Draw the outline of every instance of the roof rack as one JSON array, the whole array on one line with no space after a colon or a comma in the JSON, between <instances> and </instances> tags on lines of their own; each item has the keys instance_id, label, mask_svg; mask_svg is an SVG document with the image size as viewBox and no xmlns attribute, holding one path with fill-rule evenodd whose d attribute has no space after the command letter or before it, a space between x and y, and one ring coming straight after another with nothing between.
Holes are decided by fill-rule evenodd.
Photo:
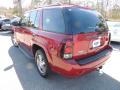
<instances>
[{"instance_id":1,"label":"roof rack","mask_svg":"<svg viewBox=\"0 0 120 90\"><path fill-rule=\"evenodd\" d=\"M56 4L45 5L39 6L41 7L45 7L56 6L65 5L62 3L54 3Z\"/></svg>"},{"instance_id":2,"label":"roof rack","mask_svg":"<svg viewBox=\"0 0 120 90\"><path fill-rule=\"evenodd\" d=\"M58 3L47 5L43 5L36 8L34 9L46 7L57 6L67 5L76 6L80 7L81 8L94 10L92 8L88 7L81 6L77 4L72 4L62 3L58 2Z\"/></svg>"}]
</instances>

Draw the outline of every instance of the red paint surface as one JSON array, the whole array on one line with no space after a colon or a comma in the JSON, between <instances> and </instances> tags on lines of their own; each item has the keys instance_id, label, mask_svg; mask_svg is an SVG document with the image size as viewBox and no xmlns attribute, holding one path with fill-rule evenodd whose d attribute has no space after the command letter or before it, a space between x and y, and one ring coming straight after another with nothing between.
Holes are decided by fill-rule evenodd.
<instances>
[{"instance_id":1,"label":"red paint surface","mask_svg":"<svg viewBox=\"0 0 120 90\"><path fill-rule=\"evenodd\" d=\"M108 32L104 32L103 34L93 33L82 34L72 35L68 35L55 33L43 31L42 29L38 30L34 30L33 28L24 27L22 26L18 26L16 27L14 32L16 35L17 40L22 44L20 45L24 45L25 49L30 53L32 53L32 47L33 45L37 45L44 49L47 58L52 70L63 75L68 76L75 76L82 75L91 71L103 65L108 58L109 58L110 54L109 55L94 62L81 66L78 64L77 64L76 60L83 58L85 58L92 55L95 55L97 52L109 47L110 48L108 43L109 41L109 36ZM70 40L68 39L72 40L73 44L73 58L69 60L65 60L60 56L61 54L61 50L64 43L65 45L65 40ZM92 42L98 38L101 40L101 44L100 46L96 48L92 48Z\"/></svg>"}]
</instances>

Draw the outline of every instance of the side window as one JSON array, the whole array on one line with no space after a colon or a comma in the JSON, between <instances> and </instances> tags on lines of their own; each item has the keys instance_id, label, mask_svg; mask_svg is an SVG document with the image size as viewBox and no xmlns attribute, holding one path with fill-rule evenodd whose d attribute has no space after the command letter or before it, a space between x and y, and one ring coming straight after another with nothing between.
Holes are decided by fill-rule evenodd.
<instances>
[{"instance_id":1,"label":"side window","mask_svg":"<svg viewBox=\"0 0 120 90\"><path fill-rule=\"evenodd\" d=\"M25 13L23 17L21 22L22 26L29 26L29 19L30 13L28 12L26 13Z\"/></svg>"},{"instance_id":2,"label":"side window","mask_svg":"<svg viewBox=\"0 0 120 90\"><path fill-rule=\"evenodd\" d=\"M34 24L35 29L36 28L38 28L42 29L42 10L38 10Z\"/></svg>"},{"instance_id":3,"label":"side window","mask_svg":"<svg viewBox=\"0 0 120 90\"><path fill-rule=\"evenodd\" d=\"M33 27L34 29L35 25L35 21L37 13L37 10L33 11L31 11L30 16L29 27Z\"/></svg>"},{"instance_id":4,"label":"side window","mask_svg":"<svg viewBox=\"0 0 120 90\"><path fill-rule=\"evenodd\" d=\"M46 31L58 33L64 33L65 31L65 27L64 20L62 12L62 9L58 8L53 8L55 9L45 9L43 12L43 29Z\"/></svg>"}]
</instances>

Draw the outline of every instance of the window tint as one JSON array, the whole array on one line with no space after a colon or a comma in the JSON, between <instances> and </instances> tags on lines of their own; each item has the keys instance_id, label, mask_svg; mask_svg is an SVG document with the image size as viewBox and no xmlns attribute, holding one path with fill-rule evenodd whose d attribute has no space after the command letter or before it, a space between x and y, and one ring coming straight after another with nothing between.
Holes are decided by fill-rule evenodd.
<instances>
[{"instance_id":1,"label":"window tint","mask_svg":"<svg viewBox=\"0 0 120 90\"><path fill-rule=\"evenodd\" d=\"M43 12L43 29L47 31L54 32L64 33L65 31L65 26L62 12L62 9L58 8L53 8L55 9L45 9Z\"/></svg>"},{"instance_id":2,"label":"window tint","mask_svg":"<svg viewBox=\"0 0 120 90\"><path fill-rule=\"evenodd\" d=\"M94 32L99 30L104 31L106 30L107 26L107 25L104 19L103 18L98 12L90 10L87 10L75 7L71 7L73 8L68 8L64 9L63 13L64 11L65 20L67 31L69 34L85 33L90 32Z\"/></svg>"},{"instance_id":3,"label":"window tint","mask_svg":"<svg viewBox=\"0 0 120 90\"><path fill-rule=\"evenodd\" d=\"M4 19L3 22L3 24L10 24L10 19Z\"/></svg>"},{"instance_id":4,"label":"window tint","mask_svg":"<svg viewBox=\"0 0 120 90\"><path fill-rule=\"evenodd\" d=\"M33 10L35 11L31 11L30 16L29 26L31 27L35 27L35 25L34 25L37 13L37 10Z\"/></svg>"},{"instance_id":5,"label":"window tint","mask_svg":"<svg viewBox=\"0 0 120 90\"><path fill-rule=\"evenodd\" d=\"M43 29L42 28L42 10L39 10L37 13L36 18L34 23L34 27L37 28Z\"/></svg>"},{"instance_id":6,"label":"window tint","mask_svg":"<svg viewBox=\"0 0 120 90\"><path fill-rule=\"evenodd\" d=\"M25 13L23 17L21 22L22 26L29 26L29 19L30 13L28 12L26 13Z\"/></svg>"}]
</instances>

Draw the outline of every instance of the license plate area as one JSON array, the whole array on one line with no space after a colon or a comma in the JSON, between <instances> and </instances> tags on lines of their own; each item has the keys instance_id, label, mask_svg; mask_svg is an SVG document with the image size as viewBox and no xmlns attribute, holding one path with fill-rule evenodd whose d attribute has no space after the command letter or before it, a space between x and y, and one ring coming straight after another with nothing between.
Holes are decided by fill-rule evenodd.
<instances>
[{"instance_id":1,"label":"license plate area","mask_svg":"<svg viewBox=\"0 0 120 90\"><path fill-rule=\"evenodd\" d=\"M95 48L100 46L101 44L101 43L100 39L96 39L98 40L94 40L92 43L92 47Z\"/></svg>"}]
</instances>

